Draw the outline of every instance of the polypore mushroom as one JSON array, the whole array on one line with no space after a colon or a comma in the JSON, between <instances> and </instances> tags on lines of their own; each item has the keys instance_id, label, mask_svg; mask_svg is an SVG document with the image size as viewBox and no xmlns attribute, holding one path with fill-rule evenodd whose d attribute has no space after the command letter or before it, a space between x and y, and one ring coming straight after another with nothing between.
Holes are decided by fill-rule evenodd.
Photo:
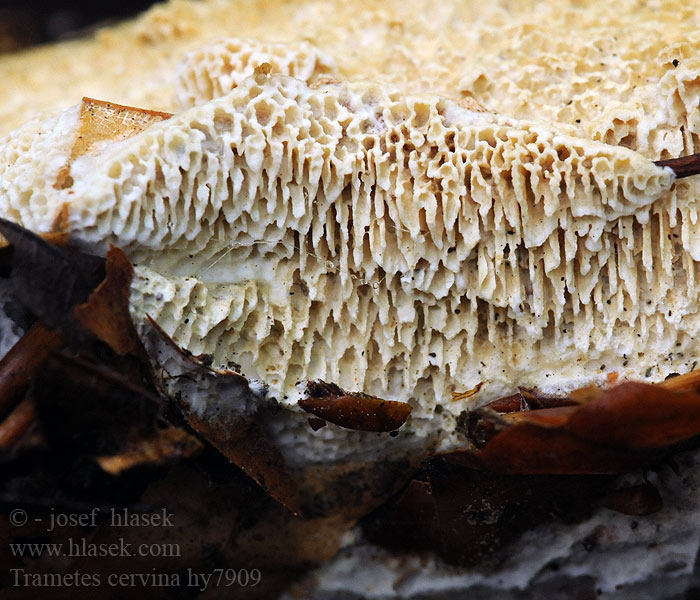
<instances>
[{"instance_id":1,"label":"polypore mushroom","mask_svg":"<svg viewBox=\"0 0 700 600\"><path fill-rule=\"evenodd\" d=\"M68 161L79 114L76 108L18 130L4 145L0 178L0 211L33 230L47 230L60 213L75 240L98 249L110 242L123 246L137 266L131 301L137 321L149 314L179 344L195 354L210 353L216 365L234 365L243 375L264 385L269 396L292 408L306 393L305 382L329 381L349 391L413 403L418 422L439 406L457 414L468 401L492 399L522 385L560 392L597 380L613 369L627 377L654 378L690 369L697 344L694 263L692 253L658 232L667 231L675 214L667 200L675 175L631 150L568 136L549 126L469 110L437 96L412 97L375 84L322 84L313 89L297 79L256 73L225 96L161 121L128 139L104 145L75 158L70 165L70 184L53 185ZM454 395L481 384L473 399L452 401Z\"/></svg>"},{"instance_id":2,"label":"polypore mushroom","mask_svg":"<svg viewBox=\"0 0 700 600\"><path fill-rule=\"evenodd\" d=\"M654 381L695 368L698 351L697 264L700 259L697 179L674 180L672 172L651 162L699 152L697 7L676 2L650 3L441 3L401 0L358 6L341 2L253 2L175 2L157 8L138 21L84 40L0 60L0 75L9 87L0 104L0 128L7 131L37 112L89 94L180 113L175 116L126 109L126 117L140 126L115 129L85 145L79 139L91 103L29 123L0 142L0 214L42 232L67 227L74 241L99 252L111 241L125 247L137 267L131 297L133 314L168 393L190 403L189 424L207 429L225 410L248 416L277 399L287 410L264 414L264 425L289 465L330 462L352 469L357 456L376 462L412 445L426 445L455 428L455 415L525 386L556 392L616 378ZM691 570L697 547L692 507L678 481L670 494L684 507L675 523L636 523L628 547L637 551L641 540L656 547L664 577L687 572L667 565L668 548ZM382 400L408 401L414 410L398 438L348 431L314 420L312 434L300 405L329 420L337 404L348 405L340 424L357 408L350 399L361 399L395 417ZM567 565L581 574L579 546L593 543L588 524L566 541L558 524L548 553L537 553L542 545L509 556L518 586ZM563 413L493 416L484 427L541 420L547 433L528 447L500 442L503 464L520 472L560 460L562 447L548 442L569 425L545 423ZM604 556L622 565L608 570L600 586L605 592L649 576L650 567L629 570L620 543L631 530L626 519L609 528L608 517L596 515L595 575ZM633 424L601 415L601 453L581 451L580 427L571 436L578 449L563 457L584 470L602 454L616 454L609 431L639 433ZM442 566L428 571L425 562L386 568L396 593L437 588ZM463 482L441 520L451 531L448 546L464 532L452 526L462 518L482 533L482 513L464 509L483 480ZM227 41L190 54L179 72L181 107L173 103L173 68L182 55L212 38L230 36L285 40L286 44ZM326 569L332 591L364 585L367 557L361 551L352 568ZM339 77L389 81L386 87L369 84L312 85L331 59L300 40L311 40L337 61ZM635 391L635 399L650 404L646 423L679 415L660 385L650 394ZM238 430L226 455L271 490L270 476L240 459L254 444ZM205 357L194 358L164 343L145 317L150 314L180 346ZM476 99L494 113L478 114L443 98ZM450 480L421 496L420 513L454 484ZM260 63L303 80L248 75ZM206 437L223 448L228 429ZM500 401L528 405L524 393ZM75 61L80 52L100 60Z\"/></svg>"}]
</instances>

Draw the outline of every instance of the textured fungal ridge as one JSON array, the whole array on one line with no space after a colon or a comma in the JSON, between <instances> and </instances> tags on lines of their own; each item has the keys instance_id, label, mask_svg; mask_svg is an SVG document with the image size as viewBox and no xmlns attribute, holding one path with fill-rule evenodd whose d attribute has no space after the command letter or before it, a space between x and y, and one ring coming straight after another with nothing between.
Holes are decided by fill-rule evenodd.
<instances>
[{"instance_id":1,"label":"textured fungal ridge","mask_svg":"<svg viewBox=\"0 0 700 600\"><path fill-rule=\"evenodd\" d=\"M47 231L51 229L57 215L55 200L55 190L52 186L58 180L60 167L65 165L75 139L79 113L78 106L65 111L35 118L0 140L0 214L5 218L14 220L20 223L30 223L38 231Z\"/></svg>"},{"instance_id":2,"label":"textured fungal ridge","mask_svg":"<svg viewBox=\"0 0 700 600\"><path fill-rule=\"evenodd\" d=\"M655 159L673 157L697 151L700 131L700 122L697 109L700 90L700 37L696 24L669 5L657 18L642 20L634 11L613 17L596 9L582 16L581 35L554 36L550 24L530 25L515 25L484 43L493 44L488 56L469 65L458 88L464 96L473 96L487 107L521 118L538 117L569 124L580 134L612 144L627 146Z\"/></svg>"},{"instance_id":3,"label":"textured fungal ridge","mask_svg":"<svg viewBox=\"0 0 700 600\"><path fill-rule=\"evenodd\" d=\"M134 137L74 160L71 189L53 190L55 207L70 200L69 221L76 237L90 244L112 241L126 248L139 266L132 299L135 313L152 315L175 340L195 353L210 352L218 364L236 363L246 375L266 383L276 397L293 399L298 381L320 379L386 398L418 398L424 407L484 380L486 390L530 383L541 386L551 374L554 386L578 378L621 366L629 353L640 352L635 373L657 363L660 350L673 350L671 362L659 369L676 370L697 329L696 263L688 239L671 235L682 228L674 208L665 204L674 176L631 150L570 137L544 126L471 111L436 96L412 97L372 84L325 84L313 89L295 78L257 75L242 82L231 94L182 113ZM31 227L34 211L31 182L13 180L12 185L27 187L21 194L6 194L18 219Z\"/></svg>"},{"instance_id":4,"label":"textured fungal ridge","mask_svg":"<svg viewBox=\"0 0 700 600\"><path fill-rule=\"evenodd\" d=\"M287 43L266 42L253 39L227 38L212 42L197 50L187 54L178 66L176 76L176 102L180 108L191 107L228 94L258 67L267 63L271 72L290 76L311 83L322 77L334 77L336 73L335 61L305 40Z\"/></svg>"}]
</instances>

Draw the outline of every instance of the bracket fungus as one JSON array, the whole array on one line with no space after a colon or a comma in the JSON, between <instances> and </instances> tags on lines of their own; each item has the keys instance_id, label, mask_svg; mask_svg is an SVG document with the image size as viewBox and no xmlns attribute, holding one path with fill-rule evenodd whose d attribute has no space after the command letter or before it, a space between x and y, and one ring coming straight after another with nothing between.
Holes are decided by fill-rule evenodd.
<instances>
[{"instance_id":1,"label":"bracket fungus","mask_svg":"<svg viewBox=\"0 0 700 600\"><path fill-rule=\"evenodd\" d=\"M600 380L602 368L640 379L651 369L656 377L687 370L697 342L694 252L656 232L683 226L667 202L675 174L630 149L570 136L553 126L470 110L438 96L409 96L389 87L366 83L319 83L312 88L300 80L259 70L225 95L167 118L158 115L148 128L120 141L96 144L77 157L72 152L81 120L79 107L31 122L8 137L0 149L0 211L33 230L48 231L60 215L73 238L92 249L119 244L137 265L130 304L137 323L149 315L180 345L195 354L208 353L216 365L233 365L280 403L293 407L306 393L305 382L320 380L382 399L412 403L417 428L431 431L430 417L437 406L459 414L467 397L458 393L482 384L474 399L504 396L520 385L562 392Z\"/></svg>"},{"instance_id":2,"label":"bracket fungus","mask_svg":"<svg viewBox=\"0 0 700 600\"><path fill-rule=\"evenodd\" d=\"M31 102L10 91L0 102L1 128L23 124L0 139L0 290L0 349L6 350L23 329L1 318L15 300L27 310L26 333L0 363L0 447L13 447L37 420L47 440L88 456L110 475L200 454L222 456L242 470L301 531L317 518L334 531L322 560L336 552L343 533L360 522L366 539L431 550L451 562L470 566L519 533L571 503L573 521L597 505L639 516L658 511L667 498L647 480L611 490L616 475L660 463L700 433L700 219L700 119L700 10L677 3L495 2L487 4L394 0L358 7L345 2L229 2L177 0L71 47L100 51L101 61L77 65L67 44L0 61L0 77L17 72L46 93ZM39 114L76 93L117 100L121 104L88 98L68 109Z\"/></svg>"}]
</instances>

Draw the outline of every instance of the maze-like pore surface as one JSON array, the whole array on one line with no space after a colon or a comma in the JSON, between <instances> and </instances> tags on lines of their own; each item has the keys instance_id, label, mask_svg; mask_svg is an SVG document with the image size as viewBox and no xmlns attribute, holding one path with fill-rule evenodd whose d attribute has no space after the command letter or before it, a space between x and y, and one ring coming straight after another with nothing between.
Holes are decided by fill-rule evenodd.
<instances>
[{"instance_id":1,"label":"maze-like pore surface","mask_svg":"<svg viewBox=\"0 0 700 600\"><path fill-rule=\"evenodd\" d=\"M68 202L70 223L77 238L101 246L110 240L126 248L138 266L133 296L134 313L152 315L176 341L195 353L210 352L218 364L236 363L247 376L263 381L280 400L293 399L298 381L320 379L383 397L416 400L423 409L439 403L456 410L450 394L485 381L482 394L493 395L520 385L561 388L614 371L651 377L688 369L686 353L695 350L698 330L695 221L679 219L679 206L665 203L674 176L634 151L568 136L544 125L474 112L436 96L410 96L373 84L322 84L312 89L296 78L257 75L241 82L229 95L186 111L133 137L73 162L71 189L39 188L12 173L21 160L0 175L2 211L31 227L39 208Z\"/></svg>"},{"instance_id":2,"label":"maze-like pore surface","mask_svg":"<svg viewBox=\"0 0 700 600\"><path fill-rule=\"evenodd\" d=\"M308 42L281 43L265 42L253 39L227 38L212 42L186 55L177 68L175 85L176 91L176 102L180 108L191 107L228 94L246 78L252 75L257 67L267 64L271 73L290 76L308 83L312 83L323 77L330 78L336 75L335 61Z\"/></svg>"}]
</instances>

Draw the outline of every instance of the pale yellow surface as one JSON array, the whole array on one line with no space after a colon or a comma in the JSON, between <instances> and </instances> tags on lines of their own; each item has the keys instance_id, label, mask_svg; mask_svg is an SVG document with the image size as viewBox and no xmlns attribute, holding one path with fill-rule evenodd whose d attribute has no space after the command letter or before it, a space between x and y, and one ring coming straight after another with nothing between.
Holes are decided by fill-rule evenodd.
<instances>
[{"instance_id":1,"label":"pale yellow surface","mask_svg":"<svg viewBox=\"0 0 700 600\"><path fill-rule=\"evenodd\" d=\"M489 399L525 383L560 391L619 372L623 377L658 379L695 368L700 351L700 187L693 178L677 182L650 161L700 151L700 4L679 2L508 1L476 2L209 1L177 1L155 8L135 22L99 32L92 40L73 42L0 59L0 131L7 132L43 110L74 105L85 95L167 112L198 104L135 137L75 161L73 188L56 190L54 174L64 165L76 119L76 110L35 120L0 143L0 212L36 229L49 229L61 202L70 202L73 234L92 245L114 240L139 264L134 309L155 313L175 339L196 352L212 352L219 362L236 361L278 395L290 395L297 379L325 378L362 391L416 401L424 412L441 402L457 413L462 404L449 402L449 394L486 382L478 399ZM249 72L262 57L274 74L258 82L225 72L228 64ZM176 101L177 81L194 83ZM273 75L298 73L309 73L299 81ZM488 112L464 110L474 99ZM228 35L236 40L197 50ZM327 85L321 76L330 74L344 83Z\"/></svg>"},{"instance_id":2,"label":"pale yellow surface","mask_svg":"<svg viewBox=\"0 0 700 600\"><path fill-rule=\"evenodd\" d=\"M388 0L381 2L353 2L330 0L284 2L278 0L185 2L181 0L154 8L135 22L100 31L90 40L67 43L0 58L0 133L9 131L42 110L73 105L84 95L160 110L174 110L174 69L184 53L223 36L247 37L276 42L309 41L336 61L340 78L383 79L412 92L420 91L455 97L471 94L490 109L520 117L558 119L586 136L637 145L636 128L671 100L673 110L663 128L672 139L646 150L646 134L639 142L652 158L665 149L678 155L685 144L679 130L684 115L697 99L697 65L694 59L700 44L700 5L693 2L623 0L616 2L584 0L434 2L411 0ZM697 127L684 133L688 139Z\"/></svg>"},{"instance_id":3,"label":"pale yellow surface","mask_svg":"<svg viewBox=\"0 0 700 600\"><path fill-rule=\"evenodd\" d=\"M181 112L128 139L104 145L73 160L68 186L52 184L64 169L77 116L75 108L20 128L0 148L0 212L37 231L51 226L64 205L73 238L100 250L109 241L121 246L138 266L132 301L139 320L151 314L174 340L194 353L210 353L218 364L237 363L246 375L264 383L277 399L295 398L296 382L321 379L383 397L416 400L424 410L441 403L458 410L450 395L483 382L482 395L499 395L519 384L564 389L601 375L600 365L639 377L652 365L656 376L689 369L698 334L698 268L689 251L657 234L675 219L672 172L627 148L579 138L544 124L469 109L435 95L404 95L395 87L366 83L309 84L289 76L258 73L240 82L229 94ZM674 358L659 365L658 356L671 350ZM627 369L626 354L642 352Z\"/></svg>"}]
</instances>

